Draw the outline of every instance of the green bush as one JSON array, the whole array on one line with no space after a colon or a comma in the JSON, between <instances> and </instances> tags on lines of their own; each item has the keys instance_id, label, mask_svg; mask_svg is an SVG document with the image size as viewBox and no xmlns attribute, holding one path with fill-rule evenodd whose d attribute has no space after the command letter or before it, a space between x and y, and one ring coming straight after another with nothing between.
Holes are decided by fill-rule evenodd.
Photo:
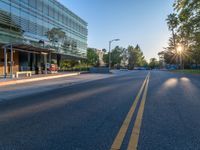
<instances>
[{"instance_id":1,"label":"green bush","mask_svg":"<svg viewBox=\"0 0 200 150\"><path fill-rule=\"evenodd\" d=\"M88 71L91 66L87 65L88 64L81 62L83 63L80 63L76 61L62 61L60 67L62 72L63 71Z\"/></svg>"}]
</instances>

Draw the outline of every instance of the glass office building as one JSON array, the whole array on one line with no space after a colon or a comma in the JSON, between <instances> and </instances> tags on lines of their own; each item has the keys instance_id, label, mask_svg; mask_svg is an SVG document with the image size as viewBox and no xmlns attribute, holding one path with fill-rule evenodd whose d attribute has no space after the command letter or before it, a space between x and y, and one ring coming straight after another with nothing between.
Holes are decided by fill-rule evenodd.
<instances>
[{"instance_id":1,"label":"glass office building","mask_svg":"<svg viewBox=\"0 0 200 150\"><path fill-rule=\"evenodd\" d=\"M5 51L2 49L6 49L8 53L13 53L9 50L11 46L16 55L14 52L13 56L8 54L8 62L12 61L10 57L16 58L15 65L18 64L16 70L23 70L23 66L27 66L27 70L32 70L36 64L36 60L39 60L38 56L34 56L44 53L48 54L48 61L50 61L50 57L65 58L78 59L82 59L86 58L87 40L87 23L56 0L0 0L0 44L2 48L0 53L1 67L5 61Z\"/></svg>"}]
</instances>

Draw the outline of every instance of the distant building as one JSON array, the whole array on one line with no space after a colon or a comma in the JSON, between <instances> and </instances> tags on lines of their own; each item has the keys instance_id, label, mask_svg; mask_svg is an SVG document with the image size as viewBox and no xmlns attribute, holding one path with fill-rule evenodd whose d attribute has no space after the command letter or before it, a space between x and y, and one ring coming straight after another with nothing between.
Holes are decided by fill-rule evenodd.
<instances>
[{"instance_id":1,"label":"distant building","mask_svg":"<svg viewBox=\"0 0 200 150\"><path fill-rule=\"evenodd\" d=\"M59 61L63 59L85 59L87 51L87 37L88 33L87 28L87 24L84 20L79 17L56 0L1 0L0 3L0 75L5 75L14 73L17 71L35 71L36 69L47 65L44 65L53 61L57 62L59 65ZM53 39L51 34L46 34L54 30L54 29L62 31L62 34L56 34ZM62 38L64 32L65 36Z\"/></svg>"},{"instance_id":2,"label":"distant building","mask_svg":"<svg viewBox=\"0 0 200 150\"><path fill-rule=\"evenodd\" d=\"M105 61L104 63L103 57L105 53L103 50L100 50L96 49L96 52L99 57L99 66L105 66Z\"/></svg>"},{"instance_id":3,"label":"distant building","mask_svg":"<svg viewBox=\"0 0 200 150\"><path fill-rule=\"evenodd\" d=\"M96 51L96 53L99 57L99 66L105 66L106 65L103 59L103 57L105 53L105 51L104 50L100 50L96 48L89 48L92 49L95 53Z\"/></svg>"}]
</instances>

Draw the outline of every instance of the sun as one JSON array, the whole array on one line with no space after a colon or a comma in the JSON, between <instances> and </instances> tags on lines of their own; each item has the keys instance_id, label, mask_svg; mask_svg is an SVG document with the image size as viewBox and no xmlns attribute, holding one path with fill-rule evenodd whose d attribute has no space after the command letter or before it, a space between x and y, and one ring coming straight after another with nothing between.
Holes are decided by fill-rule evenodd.
<instances>
[{"instance_id":1,"label":"sun","mask_svg":"<svg viewBox=\"0 0 200 150\"><path fill-rule=\"evenodd\" d=\"M181 54L183 51L183 46L182 45L178 45L176 49L177 51L177 53Z\"/></svg>"}]
</instances>

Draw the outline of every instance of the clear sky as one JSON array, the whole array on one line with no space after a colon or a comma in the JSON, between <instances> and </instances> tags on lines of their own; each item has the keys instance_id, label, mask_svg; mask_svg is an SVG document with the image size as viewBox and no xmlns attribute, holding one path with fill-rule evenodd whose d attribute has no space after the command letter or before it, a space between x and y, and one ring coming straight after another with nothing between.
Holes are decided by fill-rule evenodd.
<instances>
[{"instance_id":1,"label":"clear sky","mask_svg":"<svg viewBox=\"0 0 200 150\"><path fill-rule=\"evenodd\" d=\"M163 47L167 46L168 40L170 33L168 30L165 19L166 19L167 15L173 11L172 5L174 0L58 0L63 4L69 9L85 20L88 24L88 46L100 49L104 48L108 49L108 41L115 38L119 38L121 40L119 42L113 43L113 47L117 45L125 47L128 47L128 45L134 45L139 44L147 60L153 57L157 57L157 53L163 49Z\"/></svg>"}]
</instances>

